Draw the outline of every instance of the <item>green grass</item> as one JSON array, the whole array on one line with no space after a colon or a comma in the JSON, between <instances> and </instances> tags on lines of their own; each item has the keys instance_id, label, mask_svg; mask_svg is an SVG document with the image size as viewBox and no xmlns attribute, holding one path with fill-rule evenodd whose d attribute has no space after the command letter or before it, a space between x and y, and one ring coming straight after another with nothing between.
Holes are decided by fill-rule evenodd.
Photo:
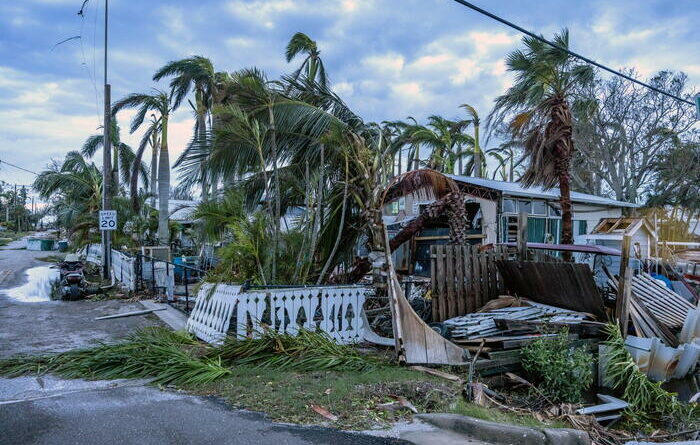
<instances>
[{"instance_id":1,"label":"green grass","mask_svg":"<svg viewBox=\"0 0 700 445\"><path fill-rule=\"evenodd\" d=\"M571 428L571 426L560 421L553 420L551 423L544 423L540 421L533 416L506 412L495 408L488 408L460 400L451 408L450 412L462 415L476 418L488 421L511 424L529 427L540 428Z\"/></svg>"},{"instance_id":2,"label":"green grass","mask_svg":"<svg viewBox=\"0 0 700 445\"><path fill-rule=\"evenodd\" d=\"M331 423L335 427L355 430L387 425L398 420L410 420L412 413L406 409L391 413L377 408L378 404L392 402L390 395L406 397L420 412L447 412L459 396L460 388L453 383L418 372L394 366L382 366L368 372L342 371L295 372L239 366L233 369L231 375L226 378L206 385L188 386L189 390L199 394L220 396L235 407L265 412L273 421L308 424L320 424L328 421L309 408L311 404L320 405L339 417L338 421Z\"/></svg>"},{"instance_id":3,"label":"green grass","mask_svg":"<svg viewBox=\"0 0 700 445\"><path fill-rule=\"evenodd\" d=\"M37 260L45 262L53 263L57 263L62 262L65 257L64 255L52 254L44 257L40 257L36 258Z\"/></svg>"}]
</instances>

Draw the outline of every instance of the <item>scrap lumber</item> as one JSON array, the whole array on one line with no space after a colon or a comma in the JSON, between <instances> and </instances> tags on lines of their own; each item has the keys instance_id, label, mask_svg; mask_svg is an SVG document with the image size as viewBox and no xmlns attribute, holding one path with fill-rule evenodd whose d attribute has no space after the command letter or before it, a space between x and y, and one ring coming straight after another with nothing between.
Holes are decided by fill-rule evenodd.
<instances>
[{"instance_id":1,"label":"scrap lumber","mask_svg":"<svg viewBox=\"0 0 700 445\"><path fill-rule=\"evenodd\" d=\"M622 252L620 264L618 285L617 289L615 315L617 319L623 339L627 335L629 320L630 303L632 290L632 285L631 281L633 272L629 264L629 258L631 246L631 235L624 235L622 242Z\"/></svg>"},{"instance_id":2,"label":"scrap lumber","mask_svg":"<svg viewBox=\"0 0 700 445\"><path fill-rule=\"evenodd\" d=\"M443 337L425 323L415 312L406 298L396 275L389 248L388 233L384 227L385 252L387 271L387 289L390 302L394 332L395 347L400 362L408 364L429 364L460 365L467 364L466 359L468 352Z\"/></svg>"},{"instance_id":3,"label":"scrap lumber","mask_svg":"<svg viewBox=\"0 0 700 445\"><path fill-rule=\"evenodd\" d=\"M591 314L601 321L607 320L602 297L597 287L592 273L588 265L563 262L545 262L498 260L497 265L506 287L514 293L517 297L560 308Z\"/></svg>"},{"instance_id":4,"label":"scrap lumber","mask_svg":"<svg viewBox=\"0 0 700 445\"><path fill-rule=\"evenodd\" d=\"M426 373L435 376L448 380L455 382L462 383L463 381L461 377L435 369L422 366L412 366L408 369L410 369Z\"/></svg>"}]
</instances>

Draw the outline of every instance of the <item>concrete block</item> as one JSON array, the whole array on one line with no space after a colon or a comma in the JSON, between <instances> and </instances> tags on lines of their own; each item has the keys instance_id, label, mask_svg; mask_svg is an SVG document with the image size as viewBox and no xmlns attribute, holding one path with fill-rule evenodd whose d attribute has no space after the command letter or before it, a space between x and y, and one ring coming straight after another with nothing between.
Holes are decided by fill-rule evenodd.
<instances>
[{"instance_id":1,"label":"concrete block","mask_svg":"<svg viewBox=\"0 0 700 445\"><path fill-rule=\"evenodd\" d=\"M545 434L537 429L507 424L497 423L455 414L421 414L416 416L419 419L441 428L456 432L477 440L498 445L541 445L547 443Z\"/></svg>"},{"instance_id":2,"label":"concrete block","mask_svg":"<svg viewBox=\"0 0 700 445\"><path fill-rule=\"evenodd\" d=\"M546 437L548 445L591 445L592 441L587 433L583 431L573 429L557 428L547 428L542 430L542 431Z\"/></svg>"}]
</instances>

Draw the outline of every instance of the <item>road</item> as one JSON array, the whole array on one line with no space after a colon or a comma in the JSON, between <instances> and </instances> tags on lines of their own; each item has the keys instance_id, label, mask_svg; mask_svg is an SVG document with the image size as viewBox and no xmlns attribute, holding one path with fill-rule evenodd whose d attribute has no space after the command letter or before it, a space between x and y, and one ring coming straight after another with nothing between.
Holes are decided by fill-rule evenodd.
<instances>
[{"instance_id":1,"label":"road","mask_svg":"<svg viewBox=\"0 0 700 445\"><path fill-rule=\"evenodd\" d=\"M181 392L160 389L136 380L102 381L66 380L48 376L8 379L0 377L0 444L74 444L78 445L109 444L267 444L276 445L347 444L370 445L409 443L394 439L349 433L327 428L303 427L271 423L262 414L232 409L217 399L189 395ZM140 304L117 301L93 302L72 302L50 301L26 303L9 297L6 291L26 283L26 269L47 264L36 259L45 256L47 252L33 252L20 249L22 242L17 242L0 249L0 359L19 354L40 354L88 346L96 341L107 341L117 339L140 327L159 323L151 318L136 317L99 321L93 320L96 316L142 308Z\"/></svg>"}]
</instances>

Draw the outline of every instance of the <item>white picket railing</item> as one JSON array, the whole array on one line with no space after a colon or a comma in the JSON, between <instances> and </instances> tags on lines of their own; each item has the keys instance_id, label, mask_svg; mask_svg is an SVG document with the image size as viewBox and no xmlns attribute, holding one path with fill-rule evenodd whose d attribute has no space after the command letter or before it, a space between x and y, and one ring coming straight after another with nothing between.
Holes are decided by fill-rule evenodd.
<instances>
[{"instance_id":1,"label":"white picket railing","mask_svg":"<svg viewBox=\"0 0 700 445\"><path fill-rule=\"evenodd\" d=\"M363 306L368 288L355 286L313 287L253 290L240 292L241 286L204 284L200 289L193 309L187 323L187 330L194 333L200 338L211 343L220 343L228 333L232 315L236 315L236 323L232 333L239 337L255 337L266 328L286 333L295 334L302 328L315 331L319 330L325 332L337 342L342 344L358 342L364 340L366 327L362 315Z\"/></svg>"}]
</instances>

